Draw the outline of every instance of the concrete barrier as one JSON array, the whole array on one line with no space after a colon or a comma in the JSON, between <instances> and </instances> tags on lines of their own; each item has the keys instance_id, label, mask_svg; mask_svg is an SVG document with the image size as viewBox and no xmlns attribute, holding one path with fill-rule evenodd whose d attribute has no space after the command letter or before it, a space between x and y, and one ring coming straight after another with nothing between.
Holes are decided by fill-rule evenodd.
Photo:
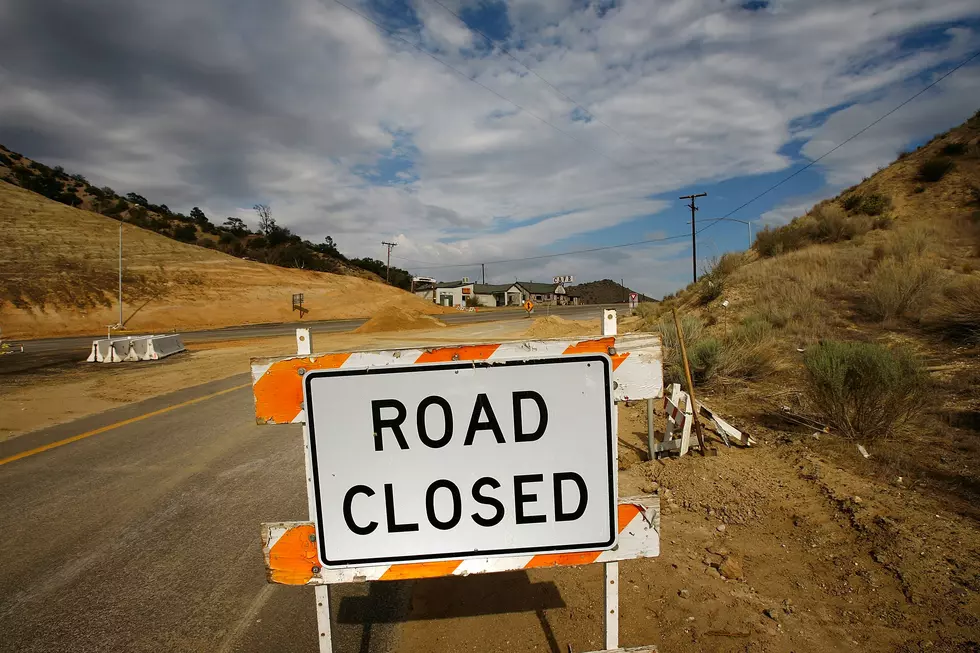
<instances>
[{"instance_id":1,"label":"concrete barrier","mask_svg":"<svg viewBox=\"0 0 980 653\"><path fill-rule=\"evenodd\" d=\"M185 350L179 334L160 335L126 336L116 338L94 340L87 362L112 363L157 360Z\"/></svg>"},{"instance_id":2,"label":"concrete barrier","mask_svg":"<svg viewBox=\"0 0 980 653\"><path fill-rule=\"evenodd\" d=\"M151 336L147 342L147 354L148 358L143 360L157 360L185 350L185 348L179 334Z\"/></svg>"}]
</instances>

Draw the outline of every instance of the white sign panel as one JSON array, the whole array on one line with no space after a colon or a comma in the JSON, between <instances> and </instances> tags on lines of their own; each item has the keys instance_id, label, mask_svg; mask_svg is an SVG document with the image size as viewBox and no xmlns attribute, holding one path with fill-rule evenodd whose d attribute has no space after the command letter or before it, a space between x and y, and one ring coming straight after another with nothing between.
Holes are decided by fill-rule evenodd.
<instances>
[{"instance_id":1,"label":"white sign panel","mask_svg":"<svg viewBox=\"0 0 980 653\"><path fill-rule=\"evenodd\" d=\"M597 354L496 362L460 362L361 369L322 370L306 373L304 385L315 495L315 517L321 562L329 568L385 563L607 549L616 543L616 445L613 431L612 374L609 356Z\"/></svg>"},{"instance_id":2,"label":"white sign panel","mask_svg":"<svg viewBox=\"0 0 980 653\"><path fill-rule=\"evenodd\" d=\"M553 280L555 284L568 283L574 283L574 276L570 275L565 275L563 276L554 276Z\"/></svg>"}]
</instances>

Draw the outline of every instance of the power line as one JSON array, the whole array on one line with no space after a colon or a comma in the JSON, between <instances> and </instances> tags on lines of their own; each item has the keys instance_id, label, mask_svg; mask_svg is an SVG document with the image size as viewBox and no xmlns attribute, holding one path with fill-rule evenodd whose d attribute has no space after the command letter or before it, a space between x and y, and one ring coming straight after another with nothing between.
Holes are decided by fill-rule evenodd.
<instances>
[{"instance_id":1,"label":"power line","mask_svg":"<svg viewBox=\"0 0 980 653\"><path fill-rule=\"evenodd\" d=\"M420 46L408 40L361 12L339 0L332 1L372 24L392 37L424 54L467 80L477 85L518 109L519 111L532 117L578 143L619 168L628 169L625 165L618 162L562 128L530 111L521 105L465 73L451 64L446 62Z\"/></svg>"},{"instance_id":2,"label":"power line","mask_svg":"<svg viewBox=\"0 0 980 653\"><path fill-rule=\"evenodd\" d=\"M928 85L895 107L817 158L807 164L734 209L720 218L713 219L696 233L699 234L732 215L811 167L899 110L969 63L980 55L980 51L978 51L957 65Z\"/></svg>"},{"instance_id":3,"label":"power line","mask_svg":"<svg viewBox=\"0 0 980 653\"><path fill-rule=\"evenodd\" d=\"M588 116L614 133L621 138L625 138L622 134L563 92L555 85L549 81L514 55L498 41L489 36L479 29L470 25L457 13L448 7L440 0L430 0L458 19L468 29L480 35L490 44L498 49L548 86L563 99L572 104Z\"/></svg>"}]
</instances>

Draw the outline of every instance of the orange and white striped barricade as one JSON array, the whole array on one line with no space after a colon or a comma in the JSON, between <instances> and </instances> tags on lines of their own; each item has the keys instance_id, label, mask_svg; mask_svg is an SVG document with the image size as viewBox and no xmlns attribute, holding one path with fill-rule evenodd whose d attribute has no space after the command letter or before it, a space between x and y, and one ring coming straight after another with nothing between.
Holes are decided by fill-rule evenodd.
<instances>
[{"instance_id":1,"label":"orange and white striped barricade","mask_svg":"<svg viewBox=\"0 0 980 653\"><path fill-rule=\"evenodd\" d=\"M534 359L543 359L601 357L612 378L606 387L615 401L660 397L663 389L660 337L649 334L449 346L312 354L309 329L298 329L296 356L251 359L256 418L259 424L303 424L310 521L261 524L262 541L269 582L294 585L313 585L316 593L320 651L331 651L329 585L339 583L426 578L604 562L605 572L605 649L618 650L619 613L618 596L618 560L659 556L659 500L655 495L620 499L613 513L617 535L615 545L588 551L569 548L567 552L516 552L490 556L477 552L441 559L405 562L382 560L368 563L324 565L315 522L319 517L310 427L304 404L304 386L308 374L320 370L349 371L366 377L401 372L412 365L440 368L461 362L471 362L470 368L495 369ZM613 445L610 485L615 499L615 449ZM613 443L617 429L616 410L610 412Z\"/></svg>"},{"instance_id":2,"label":"orange and white striped barricade","mask_svg":"<svg viewBox=\"0 0 980 653\"><path fill-rule=\"evenodd\" d=\"M670 385L670 395L664 397L664 407L667 417L667 425L662 443L654 443L653 450L655 454L676 451L681 457L688 452L690 446L691 428L693 417L689 396L681 390L680 384L675 384Z\"/></svg>"}]
</instances>

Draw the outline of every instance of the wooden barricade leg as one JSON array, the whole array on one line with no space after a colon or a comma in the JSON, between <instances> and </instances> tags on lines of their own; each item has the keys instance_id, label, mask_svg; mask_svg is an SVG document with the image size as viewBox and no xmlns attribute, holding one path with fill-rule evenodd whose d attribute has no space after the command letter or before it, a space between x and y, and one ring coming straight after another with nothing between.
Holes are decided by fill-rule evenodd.
<instances>
[{"instance_id":1,"label":"wooden barricade leg","mask_svg":"<svg viewBox=\"0 0 980 653\"><path fill-rule=\"evenodd\" d=\"M654 400L652 397L647 399L647 425L648 431L647 435L648 445L648 459L653 461L655 453L654 417Z\"/></svg>"},{"instance_id":2,"label":"wooden barricade leg","mask_svg":"<svg viewBox=\"0 0 980 653\"><path fill-rule=\"evenodd\" d=\"M319 649L320 653L332 653L332 637L330 615L330 598L329 585L316 585L315 594ZM309 448L309 436L307 423L304 419L303 430L305 471L307 481L308 507L311 522L315 522L315 498L313 492L312 454ZM301 328L296 330L297 354L301 356L308 356L312 354L312 346L310 329Z\"/></svg>"},{"instance_id":3,"label":"wooden barricade leg","mask_svg":"<svg viewBox=\"0 0 980 653\"><path fill-rule=\"evenodd\" d=\"M604 566L604 618L605 640L604 645L606 650L613 650L619 648L619 562L606 562Z\"/></svg>"}]
</instances>

